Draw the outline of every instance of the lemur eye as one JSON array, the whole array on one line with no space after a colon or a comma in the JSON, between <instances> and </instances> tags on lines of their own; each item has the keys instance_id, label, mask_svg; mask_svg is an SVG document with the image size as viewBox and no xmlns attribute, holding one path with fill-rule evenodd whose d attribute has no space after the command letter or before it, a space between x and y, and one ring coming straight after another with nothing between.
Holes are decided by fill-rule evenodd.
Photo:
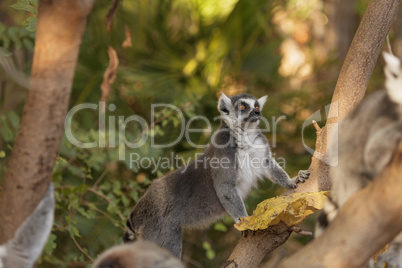
<instances>
[{"instance_id":1,"label":"lemur eye","mask_svg":"<svg viewBox=\"0 0 402 268\"><path fill-rule=\"evenodd\" d=\"M240 108L241 110L245 110L246 109L245 105L241 105Z\"/></svg>"}]
</instances>

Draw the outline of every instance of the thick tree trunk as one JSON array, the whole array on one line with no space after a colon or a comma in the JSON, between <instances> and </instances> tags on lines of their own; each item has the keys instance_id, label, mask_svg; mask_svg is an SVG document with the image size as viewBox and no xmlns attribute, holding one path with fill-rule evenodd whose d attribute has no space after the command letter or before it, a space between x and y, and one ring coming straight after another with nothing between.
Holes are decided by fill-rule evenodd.
<instances>
[{"instance_id":1,"label":"thick tree trunk","mask_svg":"<svg viewBox=\"0 0 402 268\"><path fill-rule=\"evenodd\" d=\"M34 209L43 196L51 179L54 165L64 128L64 121L67 111L75 68L82 36L86 23L86 18L93 4L93 0L40 0L39 5L39 12L36 39L29 91L23 113L21 124L5 178L3 192L0 199L0 244L5 242L14 236L15 231L24 220Z\"/></svg>"},{"instance_id":2,"label":"thick tree trunk","mask_svg":"<svg viewBox=\"0 0 402 268\"><path fill-rule=\"evenodd\" d=\"M330 190L329 166L324 162L327 149L328 140L330 139L331 132L335 125L355 107L362 99L364 95L372 72L384 43L387 35L396 16L400 2L400 0L372 0L369 5L357 31L343 65L338 80L334 93L325 128L317 130L316 150L309 168L311 174L306 183L302 184L294 191L288 191L287 194L294 192L313 192L326 190ZM266 245L254 249L262 251L258 253L254 253L255 256L264 256L285 242L289 237L287 229L284 234L277 234L276 243L272 244L266 237L265 232L270 232L266 230L263 232L258 232L245 243L241 239L226 263L231 262L233 266L240 263L245 264L237 267L257 267L259 264L247 255L248 253L247 247L253 244Z\"/></svg>"},{"instance_id":3,"label":"thick tree trunk","mask_svg":"<svg viewBox=\"0 0 402 268\"><path fill-rule=\"evenodd\" d=\"M282 262L278 267L329 267L333 268L350 267L360 267L366 263L368 259L382 248L402 230L402 200L400 197L400 189L402 189L402 142L400 142L398 151L394 157L392 162L378 177L375 181L352 196L344 205L333 222L328 227L326 231L318 238L288 259Z\"/></svg>"}]
</instances>

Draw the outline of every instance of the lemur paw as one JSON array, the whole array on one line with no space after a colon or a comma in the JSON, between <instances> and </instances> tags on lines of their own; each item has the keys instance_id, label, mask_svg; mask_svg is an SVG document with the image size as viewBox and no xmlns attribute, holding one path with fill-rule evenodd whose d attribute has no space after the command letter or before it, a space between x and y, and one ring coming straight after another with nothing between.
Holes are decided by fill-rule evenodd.
<instances>
[{"instance_id":1,"label":"lemur paw","mask_svg":"<svg viewBox=\"0 0 402 268\"><path fill-rule=\"evenodd\" d=\"M298 173L298 182L300 182L304 183L306 179L307 180L308 179L310 175L310 171L308 170L300 170Z\"/></svg>"},{"instance_id":2,"label":"lemur paw","mask_svg":"<svg viewBox=\"0 0 402 268\"><path fill-rule=\"evenodd\" d=\"M294 189L298 187L297 183L295 183L291 181L292 182L289 182L286 188L289 189Z\"/></svg>"}]
</instances>

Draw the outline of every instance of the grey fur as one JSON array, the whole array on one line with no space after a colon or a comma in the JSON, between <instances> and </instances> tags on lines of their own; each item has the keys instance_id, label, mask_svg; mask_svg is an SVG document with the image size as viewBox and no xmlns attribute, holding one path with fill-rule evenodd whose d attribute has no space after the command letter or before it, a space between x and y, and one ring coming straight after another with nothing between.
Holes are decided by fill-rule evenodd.
<instances>
[{"instance_id":1,"label":"grey fur","mask_svg":"<svg viewBox=\"0 0 402 268\"><path fill-rule=\"evenodd\" d=\"M17 268L32 268L35 262L39 257L46 243L52 227L55 207L53 189L53 184L50 184L43 198L32 213L23 223L18 229L13 239L9 241L5 244L0 246L0 268L6 268L10 267Z\"/></svg>"},{"instance_id":2,"label":"grey fur","mask_svg":"<svg viewBox=\"0 0 402 268\"><path fill-rule=\"evenodd\" d=\"M154 243L149 241L138 241L131 243L112 247L100 255L92 266L94 268L184 268L183 264L167 250L160 247Z\"/></svg>"},{"instance_id":3,"label":"grey fur","mask_svg":"<svg viewBox=\"0 0 402 268\"><path fill-rule=\"evenodd\" d=\"M198 228L205 227L220 219L227 213L237 222L239 218L248 216L243 201L252 188L256 186L258 180L267 177L272 181L288 188L296 188L298 182L302 182L309 177L309 171L302 171L292 180L272 157L271 151L267 140L258 127L260 116L260 111L267 98L263 97L258 100L247 94L236 95L229 98L222 94L217 104L222 117L221 126L214 134L209 145L202 154L185 168L180 168L158 179L154 180L151 186L137 204L128 219L124 241L133 241L140 238L150 240L171 251L175 256L180 257L182 249L182 228ZM262 164L256 167L250 167L250 158L260 159ZM249 108L242 110L238 107L247 104ZM216 161L222 164L224 160L224 165L215 165ZM259 109L255 108L258 103ZM246 166L242 165L243 160Z\"/></svg>"},{"instance_id":4,"label":"grey fur","mask_svg":"<svg viewBox=\"0 0 402 268\"><path fill-rule=\"evenodd\" d=\"M390 66L388 59L384 56L387 64L385 69L386 79L386 90L380 91L370 95L366 98L349 114L339 123L339 135L338 139L334 138L331 142L329 154L330 161L336 162L334 158L338 157L338 166L330 168L330 173L332 181L331 198L330 202L324 206L323 214L319 218L316 235L317 236L321 233L326 224L331 222L336 215L338 208L342 207L349 197L375 179L379 174L390 162L399 141L402 137L402 102L396 102L402 99L398 96L402 93L402 64L399 60L399 67ZM395 260L402 260L402 251L391 253L389 252L402 247L393 245L387 253L387 258L382 258L390 261L392 255ZM400 239L399 243L402 244L402 235L399 235Z\"/></svg>"}]
</instances>

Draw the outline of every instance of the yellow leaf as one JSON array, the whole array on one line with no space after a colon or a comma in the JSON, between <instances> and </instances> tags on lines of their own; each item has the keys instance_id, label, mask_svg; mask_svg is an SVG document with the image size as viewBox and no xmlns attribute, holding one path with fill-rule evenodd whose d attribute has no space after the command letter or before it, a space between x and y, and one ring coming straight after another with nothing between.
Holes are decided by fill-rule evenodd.
<instances>
[{"instance_id":1,"label":"yellow leaf","mask_svg":"<svg viewBox=\"0 0 402 268\"><path fill-rule=\"evenodd\" d=\"M312 214L322 209L329 193L328 191L321 191L323 192L301 193L296 193L285 196L281 196L265 200L258 205L252 216L241 218L239 223L235 224L235 228L240 231L249 230L262 230L267 228L280 222L284 223L288 226L296 225Z\"/></svg>"}]
</instances>

